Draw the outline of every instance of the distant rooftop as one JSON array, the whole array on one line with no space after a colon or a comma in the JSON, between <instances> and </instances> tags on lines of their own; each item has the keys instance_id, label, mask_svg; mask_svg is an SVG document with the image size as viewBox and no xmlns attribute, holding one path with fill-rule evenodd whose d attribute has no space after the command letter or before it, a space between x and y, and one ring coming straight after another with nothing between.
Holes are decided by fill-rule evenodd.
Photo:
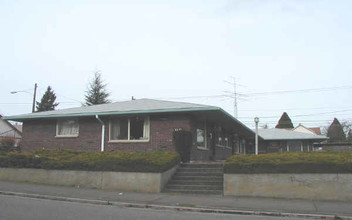
<instances>
[{"instance_id":1,"label":"distant rooftop","mask_svg":"<svg viewBox=\"0 0 352 220\"><path fill-rule=\"evenodd\" d=\"M318 135L321 135L321 131L320 127L308 127L310 128L307 128L311 130Z\"/></svg>"},{"instance_id":2,"label":"distant rooftop","mask_svg":"<svg viewBox=\"0 0 352 220\"><path fill-rule=\"evenodd\" d=\"M320 135L311 134L300 132L285 129L280 129L274 128L270 129L259 129L257 134L265 140L324 140L328 139L327 137Z\"/></svg>"}]
</instances>

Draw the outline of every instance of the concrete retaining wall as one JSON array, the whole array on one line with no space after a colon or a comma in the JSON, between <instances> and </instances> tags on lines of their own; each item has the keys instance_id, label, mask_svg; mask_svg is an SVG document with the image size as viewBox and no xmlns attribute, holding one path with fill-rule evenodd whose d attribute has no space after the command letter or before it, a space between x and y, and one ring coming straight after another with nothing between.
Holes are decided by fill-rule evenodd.
<instances>
[{"instance_id":1,"label":"concrete retaining wall","mask_svg":"<svg viewBox=\"0 0 352 220\"><path fill-rule=\"evenodd\" d=\"M301 199L320 200L352 201L352 174L224 174L224 195L231 196L267 197L276 198Z\"/></svg>"},{"instance_id":2,"label":"concrete retaining wall","mask_svg":"<svg viewBox=\"0 0 352 220\"><path fill-rule=\"evenodd\" d=\"M150 173L128 172L111 172L89 171L78 171L56 170L33 169L19 168L0 168L0 180L11 181L27 182L58 185L71 186L76 186L88 188L93 188L115 190L143 192L161 192L165 185L177 169L177 166L163 173Z\"/></svg>"}]
</instances>

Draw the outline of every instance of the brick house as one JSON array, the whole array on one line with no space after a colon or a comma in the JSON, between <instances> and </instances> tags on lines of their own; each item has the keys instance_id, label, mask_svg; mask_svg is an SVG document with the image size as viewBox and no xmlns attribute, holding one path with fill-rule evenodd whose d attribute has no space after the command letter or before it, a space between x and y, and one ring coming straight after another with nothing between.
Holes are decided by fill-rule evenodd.
<instances>
[{"instance_id":1,"label":"brick house","mask_svg":"<svg viewBox=\"0 0 352 220\"><path fill-rule=\"evenodd\" d=\"M175 102L147 99L134 100L98 105L19 115L6 117L5 119L23 122L23 136L21 147L23 151L30 151L36 149L73 149L91 151L103 151L118 150L144 152L149 151L175 151L173 136L174 132L180 130L190 131L192 135L192 144L190 154L191 160L222 160L234 154L252 152L255 133L219 107L179 102Z\"/></svg>"}]
</instances>

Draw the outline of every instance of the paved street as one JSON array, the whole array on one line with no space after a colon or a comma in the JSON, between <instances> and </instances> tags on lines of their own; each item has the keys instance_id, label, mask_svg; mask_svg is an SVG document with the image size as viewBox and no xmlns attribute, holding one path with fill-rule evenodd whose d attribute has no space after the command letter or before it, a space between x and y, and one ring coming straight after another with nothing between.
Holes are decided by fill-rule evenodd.
<instances>
[{"instance_id":1,"label":"paved street","mask_svg":"<svg viewBox=\"0 0 352 220\"><path fill-rule=\"evenodd\" d=\"M229 219L244 220L255 219L253 220L270 219L277 220L283 218L272 217L233 215L218 214L189 212L185 212L165 210L139 209L133 208L123 208L112 206L108 206L87 204L39 199L0 195L0 219L13 220L60 220L78 219L93 220L102 219L106 220L115 219L133 220L138 219L181 219L199 219L205 220L210 219L223 219L221 220ZM290 220L294 218L286 218Z\"/></svg>"},{"instance_id":2,"label":"paved street","mask_svg":"<svg viewBox=\"0 0 352 220\"><path fill-rule=\"evenodd\" d=\"M74 198L128 203L161 205L183 207L195 207L216 209L237 210L269 211L276 212L301 213L319 214L323 214L345 216L352 216L352 203L344 202L322 201L293 200L262 198L229 197L225 197L218 195L198 195L178 194L156 193L147 193L127 192L103 190L58 186L23 183L0 181L0 191L25 193Z\"/></svg>"}]
</instances>

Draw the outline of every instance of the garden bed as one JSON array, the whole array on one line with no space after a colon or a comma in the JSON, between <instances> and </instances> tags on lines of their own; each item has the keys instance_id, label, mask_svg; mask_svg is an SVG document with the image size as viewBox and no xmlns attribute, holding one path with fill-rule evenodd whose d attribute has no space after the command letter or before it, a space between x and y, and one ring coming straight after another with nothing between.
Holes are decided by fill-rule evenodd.
<instances>
[{"instance_id":1,"label":"garden bed","mask_svg":"<svg viewBox=\"0 0 352 220\"><path fill-rule=\"evenodd\" d=\"M38 150L33 152L0 152L0 167L7 168L31 168L42 169L65 170L76 170L99 171L130 172L147 172L158 173L166 171L175 166L180 162L180 158L177 153L169 152L130 152L120 151L98 152L87 152L71 150Z\"/></svg>"},{"instance_id":2,"label":"garden bed","mask_svg":"<svg viewBox=\"0 0 352 220\"><path fill-rule=\"evenodd\" d=\"M352 173L352 152L289 152L285 153L278 153L254 155L234 155L227 159L224 166L224 172L231 174L249 174L272 173Z\"/></svg>"}]
</instances>

